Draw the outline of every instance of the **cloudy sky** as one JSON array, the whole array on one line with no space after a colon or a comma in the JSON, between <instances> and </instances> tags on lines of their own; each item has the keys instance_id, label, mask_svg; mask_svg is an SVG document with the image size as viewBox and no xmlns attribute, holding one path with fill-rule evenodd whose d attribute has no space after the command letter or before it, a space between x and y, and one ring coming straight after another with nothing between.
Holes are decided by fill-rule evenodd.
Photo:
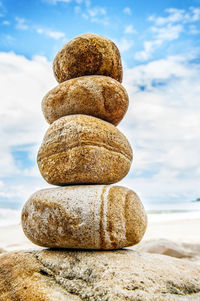
<instances>
[{"instance_id":1,"label":"cloudy sky","mask_svg":"<svg viewBox=\"0 0 200 301\"><path fill-rule=\"evenodd\" d=\"M36 162L37 151L48 125L45 121L41 111L41 101L43 96L57 84L53 76L52 67L52 60L62 45L77 35L88 32L98 33L115 41L121 52L124 69L123 84L128 91L130 102L128 113L118 127L128 137L134 152L134 158L130 173L121 183L135 190L140 196L144 203L152 202L181 201L193 200L200 196L200 0L133 1L129 0L118 1L114 0L105 1L85 0L17 0L0 0L0 135L1 139L0 152L0 207L19 207L36 190L48 186L39 173Z\"/></svg>"}]
</instances>

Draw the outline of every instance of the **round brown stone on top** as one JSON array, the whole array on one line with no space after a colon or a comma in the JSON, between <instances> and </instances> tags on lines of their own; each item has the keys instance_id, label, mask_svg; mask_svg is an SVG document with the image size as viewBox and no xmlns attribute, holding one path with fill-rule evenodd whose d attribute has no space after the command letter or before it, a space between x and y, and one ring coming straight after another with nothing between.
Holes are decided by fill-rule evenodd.
<instances>
[{"instance_id":1,"label":"round brown stone on top","mask_svg":"<svg viewBox=\"0 0 200 301\"><path fill-rule=\"evenodd\" d=\"M102 36L96 34L88 33L76 37L66 44L64 46L57 54L54 60L53 64L53 68L56 79L60 83L69 79L82 76L89 75L102 75L109 76L121 82L122 82L122 65L121 60L120 53L116 45L110 40Z\"/></svg>"},{"instance_id":2,"label":"round brown stone on top","mask_svg":"<svg viewBox=\"0 0 200 301\"><path fill-rule=\"evenodd\" d=\"M80 114L91 115L109 122L116 125L121 121L127 110L129 101L127 93L123 86L117 81L110 77L104 76L95 75L91 76L84 76L68 80L60 84L46 94L43 99L42 104L42 108L46 121L50 124L61 117L69 115Z\"/></svg>"}]
</instances>

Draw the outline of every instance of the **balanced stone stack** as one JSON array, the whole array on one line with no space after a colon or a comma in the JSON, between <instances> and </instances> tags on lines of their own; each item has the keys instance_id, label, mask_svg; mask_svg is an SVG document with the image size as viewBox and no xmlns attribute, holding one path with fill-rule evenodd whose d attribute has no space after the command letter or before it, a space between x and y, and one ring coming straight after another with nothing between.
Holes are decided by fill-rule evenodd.
<instances>
[{"instance_id":1,"label":"balanced stone stack","mask_svg":"<svg viewBox=\"0 0 200 301\"><path fill-rule=\"evenodd\" d=\"M42 104L43 113L50 126L45 135L38 153L38 164L41 174L48 183L65 187L60 187L40 190L32 195L26 203L22 211L22 224L25 235L35 244L46 247L57 248L100 249L116 249L134 245L141 240L146 230L147 218L142 204L136 193L125 187L109 185L119 181L126 176L130 168L132 160L132 149L126 138L116 127L126 113L128 106L128 96L122 84L122 68L119 50L113 42L101 36L94 34L85 34L75 38L68 43L59 51L54 60L53 66L55 77L60 84L49 92L43 99Z\"/></svg>"}]
</instances>

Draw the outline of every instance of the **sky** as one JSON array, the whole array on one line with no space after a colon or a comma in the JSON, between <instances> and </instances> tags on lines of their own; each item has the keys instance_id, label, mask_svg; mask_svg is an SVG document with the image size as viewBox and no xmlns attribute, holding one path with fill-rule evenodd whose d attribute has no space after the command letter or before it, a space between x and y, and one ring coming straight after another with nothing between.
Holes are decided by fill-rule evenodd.
<instances>
[{"instance_id":1,"label":"sky","mask_svg":"<svg viewBox=\"0 0 200 301\"><path fill-rule=\"evenodd\" d=\"M133 149L133 161L129 174L119 183L134 190L144 203L192 201L200 197L200 0L136 1L125 0L121 1L111 0L107 1L83 0L42 0L26 1L0 0L0 135L1 139L0 152L0 208L19 208L36 190L49 187L40 174L36 162L37 152L48 126L41 111L41 102L44 95L57 84L52 71L52 62L58 50L72 38L80 34L91 32L103 35L113 40L120 50L123 64L124 75L122 84L127 90L129 97L129 110L118 127L127 137Z\"/></svg>"}]
</instances>

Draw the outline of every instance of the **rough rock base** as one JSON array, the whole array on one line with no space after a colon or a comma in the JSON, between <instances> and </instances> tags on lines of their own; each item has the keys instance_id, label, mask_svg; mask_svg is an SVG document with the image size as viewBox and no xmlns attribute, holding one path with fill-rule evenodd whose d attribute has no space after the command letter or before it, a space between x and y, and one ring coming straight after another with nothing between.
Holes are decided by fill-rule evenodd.
<instances>
[{"instance_id":1,"label":"rough rock base","mask_svg":"<svg viewBox=\"0 0 200 301\"><path fill-rule=\"evenodd\" d=\"M194 264L181 259L177 259L161 255L138 252L130 250L108 251L73 251L43 250L41 251L24 251L2 254L0 257L0 301L7 301L16 300L25 301L35 301L39 300L44 301L80 300L95 301L107 301L130 300L134 301L169 300L200 300L200 266Z\"/></svg>"}]
</instances>

